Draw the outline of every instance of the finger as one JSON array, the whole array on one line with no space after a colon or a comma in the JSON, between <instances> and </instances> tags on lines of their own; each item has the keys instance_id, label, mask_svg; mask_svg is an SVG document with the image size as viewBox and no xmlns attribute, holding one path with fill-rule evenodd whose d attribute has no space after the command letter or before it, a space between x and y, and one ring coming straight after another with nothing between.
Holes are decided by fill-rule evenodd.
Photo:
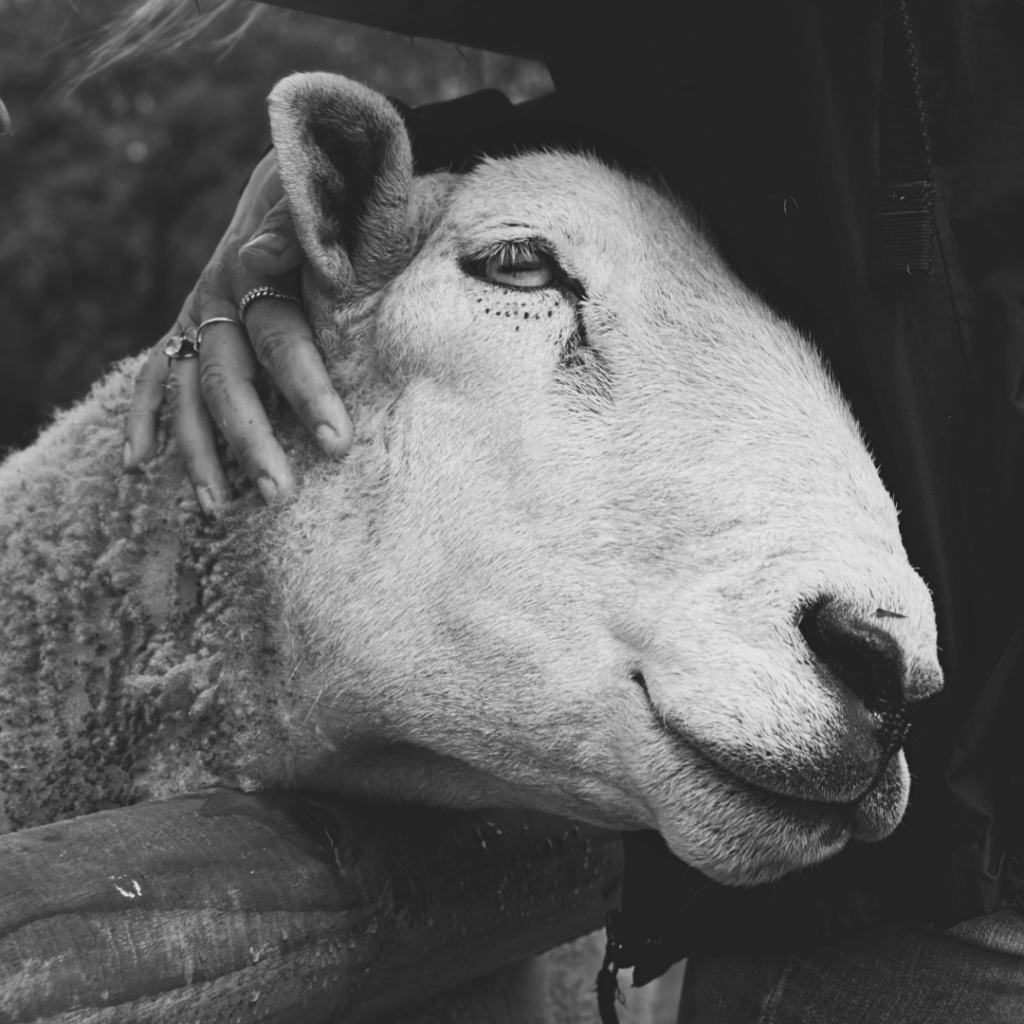
<instances>
[{"instance_id":1,"label":"finger","mask_svg":"<svg viewBox=\"0 0 1024 1024\"><path fill-rule=\"evenodd\" d=\"M169 335L158 343L144 363L136 380L125 427L124 470L135 470L155 452L159 419L159 414L165 399L165 386L169 375L168 360L162 351Z\"/></svg>"},{"instance_id":2,"label":"finger","mask_svg":"<svg viewBox=\"0 0 1024 1024\"><path fill-rule=\"evenodd\" d=\"M279 276L299 266L304 256L286 200L282 199L267 213L259 227L247 243L240 248L239 257L244 266L255 273L266 276Z\"/></svg>"},{"instance_id":3,"label":"finger","mask_svg":"<svg viewBox=\"0 0 1024 1024\"><path fill-rule=\"evenodd\" d=\"M284 299L261 298L254 301L246 311L246 326L257 357L309 431L315 434L323 451L330 457L339 458L350 449L353 435L352 423L344 404L333 385L314 342L311 328L299 306Z\"/></svg>"},{"instance_id":4,"label":"finger","mask_svg":"<svg viewBox=\"0 0 1024 1024\"><path fill-rule=\"evenodd\" d=\"M286 498L294 492L295 483L286 455L276 439L255 386L258 365L252 350L240 328L228 323L216 323L204 330L199 363L200 391L208 409L249 479L253 481L266 501L270 503Z\"/></svg>"},{"instance_id":5,"label":"finger","mask_svg":"<svg viewBox=\"0 0 1024 1024\"><path fill-rule=\"evenodd\" d=\"M172 360L167 385L167 394L175 436L186 467L186 471L201 507L206 515L214 515L219 507L230 501L230 487L220 462L216 447L213 424L200 395L198 359Z\"/></svg>"}]
</instances>

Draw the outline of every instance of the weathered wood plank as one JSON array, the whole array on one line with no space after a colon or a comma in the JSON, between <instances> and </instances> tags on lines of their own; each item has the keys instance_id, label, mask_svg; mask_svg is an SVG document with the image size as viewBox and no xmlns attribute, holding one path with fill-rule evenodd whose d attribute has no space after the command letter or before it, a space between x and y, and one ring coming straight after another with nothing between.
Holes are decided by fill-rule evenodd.
<instances>
[{"instance_id":1,"label":"weathered wood plank","mask_svg":"<svg viewBox=\"0 0 1024 1024\"><path fill-rule=\"evenodd\" d=\"M552 817L521 812L463 812L340 804L309 796L217 790L66 821L0 837L0 1024L73 1024L260 1022L358 1022L461 983L596 928L618 898L622 851L617 835Z\"/></svg>"},{"instance_id":2,"label":"weathered wood plank","mask_svg":"<svg viewBox=\"0 0 1024 1024\"><path fill-rule=\"evenodd\" d=\"M473 47L540 60L534 18L511 5L488 3L468 3L464 0L267 0L273 5L373 27L409 36L417 36L448 41L459 45Z\"/></svg>"}]
</instances>

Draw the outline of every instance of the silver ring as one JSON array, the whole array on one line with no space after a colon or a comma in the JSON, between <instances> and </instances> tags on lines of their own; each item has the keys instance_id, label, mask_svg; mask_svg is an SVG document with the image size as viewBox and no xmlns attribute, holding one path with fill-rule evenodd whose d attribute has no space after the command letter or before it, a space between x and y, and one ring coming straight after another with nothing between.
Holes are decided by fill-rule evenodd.
<instances>
[{"instance_id":1,"label":"silver ring","mask_svg":"<svg viewBox=\"0 0 1024 1024\"><path fill-rule=\"evenodd\" d=\"M202 343L202 332L210 325L221 322L230 323L244 329L243 325L240 321L225 317L212 317L202 322L195 330L196 338L195 342L197 349Z\"/></svg>"},{"instance_id":2,"label":"silver ring","mask_svg":"<svg viewBox=\"0 0 1024 1024\"><path fill-rule=\"evenodd\" d=\"M239 317L244 321L245 313L249 305L256 300L262 298L273 298L291 302L301 306L301 299L296 295L268 286L260 286L250 290L243 296L238 305Z\"/></svg>"},{"instance_id":3,"label":"silver ring","mask_svg":"<svg viewBox=\"0 0 1024 1024\"><path fill-rule=\"evenodd\" d=\"M202 343L202 332L209 326L215 323L222 322L231 323L243 328L239 321L225 317L213 317L204 321L197 327L185 327L181 333L170 337L164 347L164 353L168 358L180 361L195 358L199 355L199 350Z\"/></svg>"}]
</instances>

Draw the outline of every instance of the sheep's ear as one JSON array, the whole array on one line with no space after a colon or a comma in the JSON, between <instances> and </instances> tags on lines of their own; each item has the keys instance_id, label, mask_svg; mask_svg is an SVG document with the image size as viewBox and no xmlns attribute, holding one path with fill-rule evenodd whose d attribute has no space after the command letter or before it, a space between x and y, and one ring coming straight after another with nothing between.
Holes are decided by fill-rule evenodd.
<instances>
[{"instance_id":1,"label":"sheep's ear","mask_svg":"<svg viewBox=\"0 0 1024 1024\"><path fill-rule=\"evenodd\" d=\"M280 172L300 240L328 295L342 299L355 283L374 287L389 279L404 265L409 239L407 216L412 170L411 148L405 125L396 110L381 95L343 77L322 73L292 75L275 86L269 100L271 126Z\"/></svg>"}]
</instances>

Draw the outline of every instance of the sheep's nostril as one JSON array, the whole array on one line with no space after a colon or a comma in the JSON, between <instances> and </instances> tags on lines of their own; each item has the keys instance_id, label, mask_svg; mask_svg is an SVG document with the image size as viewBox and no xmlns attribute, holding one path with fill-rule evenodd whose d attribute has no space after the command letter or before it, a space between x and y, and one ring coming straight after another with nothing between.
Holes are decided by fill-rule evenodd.
<instances>
[{"instance_id":1,"label":"sheep's nostril","mask_svg":"<svg viewBox=\"0 0 1024 1024\"><path fill-rule=\"evenodd\" d=\"M907 730L907 708L903 693L905 668L901 649L893 637L882 629L855 616L840 601L822 598L806 609L799 623L799 628L809 648L829 675L853 694L875 718L877 736L887 757L901 745Z\"/></svg>"}]
</instances>

